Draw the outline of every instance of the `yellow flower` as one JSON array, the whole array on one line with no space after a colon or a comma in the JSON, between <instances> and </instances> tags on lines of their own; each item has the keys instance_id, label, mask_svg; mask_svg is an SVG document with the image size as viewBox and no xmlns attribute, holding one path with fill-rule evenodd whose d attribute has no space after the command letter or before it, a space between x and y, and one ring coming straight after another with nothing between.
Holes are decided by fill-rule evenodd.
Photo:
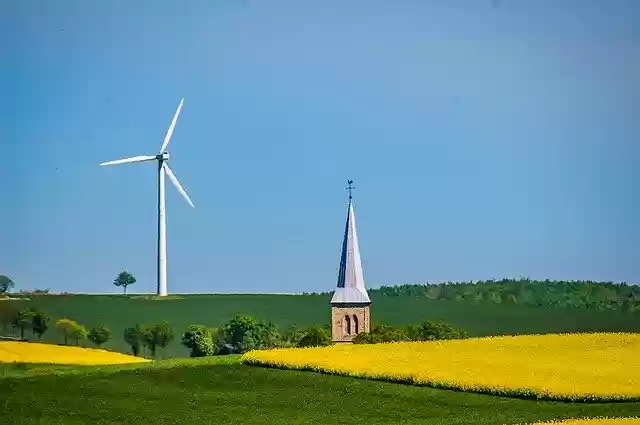
<instances>
[{"instance_id":1,"label":"yellow flower","mask_svg":"<svg viewBox=\"0 0 640 425\"><path fill-rule=\"evenodd\" d=\"M0 341L0 362L11 363L15 362L28 363L46 363L92 365L119 364L128 363L145 362L149 360L120 353L112 352L100 349L93 349L69 346L60 346L49 344L24 342L6 341Z\"/></svg>"},{"instance_id":2,"label":"yellow flower","mask_svg":"<svg viewBox=\"0 0 640 425\"><path fill-rule=\"evenodd\" d=\"M640 400L640 333L585 333L581 334L549 334L489 337L460 340L417 342L398 342L382 344L342 344L324 347L265 350L248 352L242 358L243 363L295 369L305 369L337 374L405 382L419 385L504 395L515 395L542 398L580 401L597 400Z\"/></svg>"},{"instance_id":3,"label":"yellow flower","mask_svg":"<svg viewBox=\"0 0 640 425\"><path fill-rule=\"evenodd\" d=\"M601 425L640 425L640 418L636 417L630 417L626 418L589 418L571 419L558 421L538 422L531 425Z\"/></svg>"}]
</instances>

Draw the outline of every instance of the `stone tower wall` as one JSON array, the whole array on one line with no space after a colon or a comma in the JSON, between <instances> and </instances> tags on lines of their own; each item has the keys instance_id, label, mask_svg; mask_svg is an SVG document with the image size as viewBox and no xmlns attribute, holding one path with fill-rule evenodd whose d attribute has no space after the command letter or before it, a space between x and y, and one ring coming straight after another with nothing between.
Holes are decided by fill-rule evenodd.
<instances>
[{"instance_id":1,"label":"stone tower wall","mask_svg":"<svg viewBox=\"0 0 640 425\"><path fill-rule=\"evenodd\" d=\"M332 305L332 341L335 343L350 343L357 334L357 333L370 332L370 305ZM350 332L346 329L349 325ZM349 320L345 319L348 315ZM358 329L356 330L356 321Z\"/></svg>"}]
</instances>

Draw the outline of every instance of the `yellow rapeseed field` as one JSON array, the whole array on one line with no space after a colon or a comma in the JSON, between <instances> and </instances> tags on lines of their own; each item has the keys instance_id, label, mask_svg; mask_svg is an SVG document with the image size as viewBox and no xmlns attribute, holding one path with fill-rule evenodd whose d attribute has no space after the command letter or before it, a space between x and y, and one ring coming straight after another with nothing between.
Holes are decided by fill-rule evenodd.
<instances>
[{"instance_id":1,"label":"yellow rapeseed field","mask_svg":"<svg viewBox=\"0 0 640 425\"><path fill-rule=\"evenodd\" d=\"M39 343L8 341L0 341L0 362L45 363L89 365L98 365L132 363L150 361L146 359L99 349L93 349L69 346L61 346Z\"/></svg>"},{"instance_id":2,"label":"yellow rapeseed field","mask_svg":"<svg viewBox=\"0 0 640 425\"><path fill-rule=\"evenodd\" d=\"M244 363L284 368L312 370L343 375L398 381L428 386L502 395L514 395L540 398L578 401L601 400L640 400L640 333L585 333L581 334L549 334L490 337L459 340L416 342L399 342L380 344L356 344L334 345L328 347L296 348L250 351L241 358Z\"/></svg>"},{"instance_id":3,"label":"yellow rapeseed field","mask_svg":"<svg viewBox=\"0 0 640 425\"><path fill-rule=\"evenodd\" d=\"M537 422L531 425L640 425L640 418L636 417L630 417L626 418L595 418L573 419L554 421L541 422Z\"/></svg>"}]
</instances>

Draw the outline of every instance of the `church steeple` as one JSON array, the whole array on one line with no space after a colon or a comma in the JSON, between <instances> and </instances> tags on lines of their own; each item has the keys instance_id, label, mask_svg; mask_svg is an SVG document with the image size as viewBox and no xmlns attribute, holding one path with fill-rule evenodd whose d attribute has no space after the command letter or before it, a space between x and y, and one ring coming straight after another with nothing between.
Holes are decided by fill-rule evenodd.
<instances>
[{"instance_id":1,"label":"church steeple","mask_svg":"<svg viewBox=\"0 0 640 425\"><path fill-rule=\"evenodd\" d=\"M353 181L349 179L348 183L349 197L348 210L343 239L341 257L338 276L337 287L332 299L331 303L368 303L370 300L365 285L358 241L352 197Z\"/></svg>"},{"instance_id":2,"label":"church steeple","mask_svg":"<svg viewBox=\"0 0 640 425\"><path fill-rule=\"evenodd\" d=\"M355 217L352 199L353 181L348 179L349 200L347 216L343 239L341 257L336 288L331 300L333 321L332 332L332 339L336 342L349 342L357 333L369 331L369 308L371 301L367 292L364 279L357 234Z\"/></svg>"}]
</instances>

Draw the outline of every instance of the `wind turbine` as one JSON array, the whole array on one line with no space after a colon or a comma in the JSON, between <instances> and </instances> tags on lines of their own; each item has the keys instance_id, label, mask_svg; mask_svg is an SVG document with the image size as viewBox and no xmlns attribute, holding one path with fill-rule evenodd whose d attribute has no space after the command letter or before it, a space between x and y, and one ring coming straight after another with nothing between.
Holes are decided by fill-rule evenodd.
<instances>
[{"instance_id":1,"label":"wind turbine","mask_svg":"<svg viewBox=\"0 0 640 425\"><path fill-rule=\"evenodd\" d=\"M162 296L167 296L166 265L166 229L165 206L165 172L180 193L193 208L195 206L179 182L167 163L170 157L169 153L165 151L170 141L179 115L183 105L184 99L182 98L172 120L158 154L153 156L145 155L104 162L100 164L102 166L153 161L158 161L158 242L157 273L157 295Z\"/></svg>"}]
</instances>

